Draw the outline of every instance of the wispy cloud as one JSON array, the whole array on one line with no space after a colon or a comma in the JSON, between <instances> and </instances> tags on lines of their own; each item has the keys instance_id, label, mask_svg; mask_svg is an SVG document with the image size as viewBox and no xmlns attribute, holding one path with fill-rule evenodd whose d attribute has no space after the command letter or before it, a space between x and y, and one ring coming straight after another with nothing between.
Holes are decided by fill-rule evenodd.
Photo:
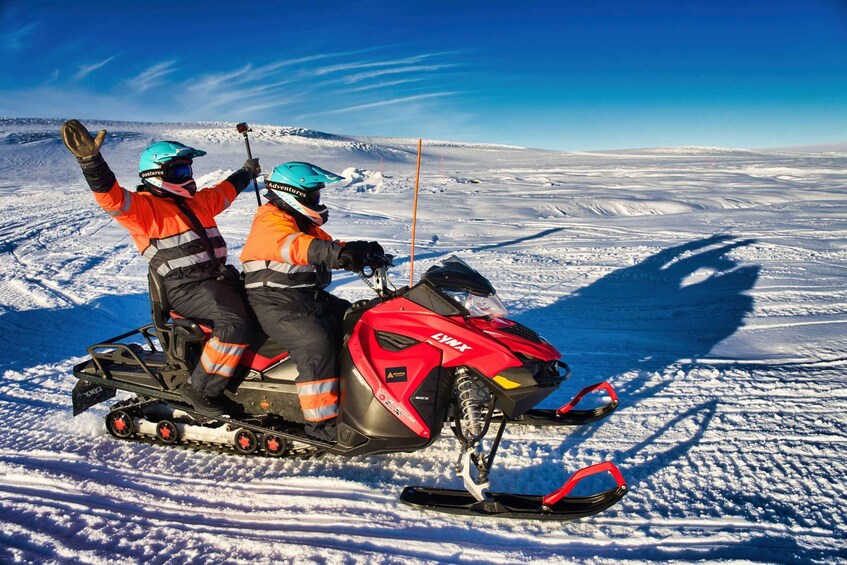
<instances>
[{"instance_id":1,"label":"wispy cloud","mask_svg":"<svg viewBox=\"0 0 847 565\"><path fill-rule=\"evenodd\" d=\"M130 88L137 92L143 92L160 85L165 77L178 69L174 67L177 61L172 60L165 61L155 64L148 68L137 76L127 81Z\"/></svg>"},{"instance_id":2,"label":"wispy cloud","mask_svg":"<svg viewBox=\"0 0 847 565\"><path fill-rule=\"evenodd\" d=\"M397 98L370 103L361 104L329 110L304 114L300 115L296 119L300 120L309 117L345 113L411 102L427 99L451 96L462 93L458 91L448 91L446 92L436 92Z\"/></svg>"},{"instance_id":3,"label":"wispy cloud","mask_svg":"<svg viewBox=\"0 0 847 565\"><path fill-rule=\"evenodd\" d=\"M301 57L267 61L246 61L236 66L190 74L191 65L185 61L169 60L157 62L122 84L132 92L141 93L165 84L179 90L181 95L168 105L179 110L182 119L195 120L245 119L249 121L273 120L289 122L319 116L328 116L331 123L347 123L367 118L364 114L398 115L422 117L434 111L435 101L459 94L438 78L447 70L460 66L449 59L449 53L398 53L399 49L384 47L352 51L316 53ZM84 76L111 61L107 60L93 65L81 66L77 76ZM153 105L162 101L148 93L144 97L144 104ZM381 107L391 111L380 112Z\"/></svg>"},{"instance_id":4,"label":"wispy cloud","mask_svg":"<svg viewBox=\"0 0 847 565\"><path fill-rule=\"evenodd\" d=\"M0 44L4 50L13 52L23 50L27 45L27 38L36 30L38 26L37 22L33 22L23 25L14 25L10 31L8 26L4 32L2 42ZM8 22L3 22L7 24Z\"/></svg>"},{"instance_id":5,"label":"wispy cloud","mask_svg":"<svg viewBox=\"0 0 847 565\"><path fill-rule=\"evenodd\" d=\"M373 60L340 64L322 67L315 69L310 73L314 76L319 76L327 74L369 68L388 67L400 65L411 65L432 56L429 54L424 54L393 60Z\"/></svg>"},{"instance_id":6,"label":"wispy cloud","mask_svg":"<svg viewBox=\"0 0 847 565\"><path fill-rule=\"evenodd\" d=\"M84 78L93 72L101 68L110 62L115 59L115 56L111 56L101 61L89 65L83 64L79 65L79 70L74 76L74 80L80 80Z\"/></svg>"},{"instance_id":7,"label":"wispy cloud","mask_svg":"<svg viewBox=\"0 0 847 565\"><path fill-rule=\"evenodd\" d=\"M368 85L351 88L338 91L339 94L349 94L371 90L388 88L405 84L419 82L425 79L422 77L417 77L415 78L410 78L384 82L376 83Z\"/></svg>"},{"instance_id":8,"label":"wispy cloud","mask_svg":"<svg viewBox=\"0 0 847 565\"><path fill-rule=\"evenodd\" d=\"M257 112L269 109L291 104L292 100L280 100L276 100L243 107L240 111L246 114Z\"/></svg>"},{"instance_id":9,"label":"wispy cloud","mask_svg":"<svg viewBox=\"0 0 847 565\"><path fill-rule=\"evenodd\" d=\"M387 75L438 71L444 69L457 66L456 64L448 63L442 64L418 65L402 66L382 69L349 75L332 81L333 83L352 84Z\"/></svg>"}]
</instances>

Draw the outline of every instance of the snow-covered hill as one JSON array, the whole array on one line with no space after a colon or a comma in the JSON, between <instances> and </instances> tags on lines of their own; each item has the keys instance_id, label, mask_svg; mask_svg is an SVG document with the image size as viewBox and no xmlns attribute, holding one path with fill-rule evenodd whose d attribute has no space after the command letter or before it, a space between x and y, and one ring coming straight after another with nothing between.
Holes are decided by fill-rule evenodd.
<instances>
[{"instance_id":1,"label":"snow-covered hill","mask_svg":"<svg viewBox=\"0 0 847 565\"><path fill-rule=\"evenodd\" d=\"M564 353L575 374L546 404L559 404L588 383L608 378L620 393L622 406L605 422L566 432L516 427L506 433L492 485L509 491L550 492L577 468L610 459L620 466L632 490L620 504L595 517L567 524L458 518L404 507L396 499L405 484L460 485L451 470L458 444L448 434L421 453L346 459L331 456L307 461L248 458L115 441L103 429L104 406L71 418L72 366L84 358L87 345L148 322L145 266L125 232L95 205L74 161L60 143L57 120L0 118L0 336L0 561L55 562L452 562L558 563L574 561L741 560L776 562L836 562L847 558L843 482L847 468L847 155L829 152L681 148L575 153L444 142L424 143L415 273L454 253L489 277L517 320L538 330ZM286 160L307 160L349 177L325 191L332 235L344 239L377 239L400 258L391 274L407 282L416 140L352 137L277 126L253 126L252 147L266 171ZM209 152L194 164L201 181L211 184L242 164L245 146L231 123L158 124L89 122L112 131L102 152L126 187L135 185L138 153L153 139L179 139ZM219 220L236 265L256 203L248 191ZM348 299L369 298L370 290L348 273L338 273L333 291Z\"/></svg>"}]
</instances>

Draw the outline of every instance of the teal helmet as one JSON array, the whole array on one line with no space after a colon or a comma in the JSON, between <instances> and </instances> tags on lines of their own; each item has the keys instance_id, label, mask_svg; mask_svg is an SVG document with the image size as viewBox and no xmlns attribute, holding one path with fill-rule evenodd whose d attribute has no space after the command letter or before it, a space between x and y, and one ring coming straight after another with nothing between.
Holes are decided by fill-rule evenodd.
<instances>
[{"instance_id":1,"label":"teal helmet","mask_svg":"<svg viewBox=\"0 0 847 565\"><path fill-rule=\"evenodd\" d=\"M320 191L327 184L338 181L344 178L314 165L302 162L286 162L274 168L270 176L265 179L265 185L268 190L265 196L273 203L285 211L293 212L308 219L316 225L323 225L328 220L328 209L320 203Z\"/></svg>"},{"instance_id":2,"label":"teal helmet","mask_svg":"<svg viewBox=\"0 0 847 565\"><path fill-rule=\"evenodd\" d=\"M194 158L206 155L205 151L199 150L174 141L160 141L148 146L140 156L139 167L139 174L144 185L149 188L151 192L160 196L174 195L186 198L192 198L196 191L196 183L193 178L193 172L191 166Z\"/></svg>"}]
</instances>

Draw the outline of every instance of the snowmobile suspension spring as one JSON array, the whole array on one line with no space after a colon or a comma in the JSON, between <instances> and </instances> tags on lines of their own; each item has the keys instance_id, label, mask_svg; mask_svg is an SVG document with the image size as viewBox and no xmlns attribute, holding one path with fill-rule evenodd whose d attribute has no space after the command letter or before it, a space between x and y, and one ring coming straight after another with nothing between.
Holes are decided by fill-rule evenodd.
<instances>
[{"instance_id":1,"label":"snowmobile suspension spring","mask_svg":"<svg viewBox=\"0 0 847 565\"><path fill-rule=\"evenodd\" d=\"M488 398L488 393L481 384L476 382L476 378L464 368L457 369L456 387L461 411L462 425L466 433L466 439L475 438L483 432L485 420L482 410Z\"/></svg>"}]
</instances>

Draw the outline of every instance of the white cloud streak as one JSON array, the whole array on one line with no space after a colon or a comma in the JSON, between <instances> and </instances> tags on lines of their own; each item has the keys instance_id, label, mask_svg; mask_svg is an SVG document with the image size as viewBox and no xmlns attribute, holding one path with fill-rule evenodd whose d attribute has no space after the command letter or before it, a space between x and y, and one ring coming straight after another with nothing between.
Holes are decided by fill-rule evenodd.
<instances>
[{"instance_id":1,"label":"white cloud streak","mask_svg":"<svg viewBox=\"0 0 847 565\"><path fill-rule=\"evenodd\" d=\"M436 71L457 66L456 64L433 64L431 65L403 66L383 69L360 73L347 76L327 82L327 84L332 83L353 84L370 79L393 74L415 73Z\"/></svg>"},{"instance_id":2,"label":"white cloud streak","mask_svg":"<svg viewBox=\"0 0 847 565\"><path fill-rule=\"evenodd\" d=\"M33 22L25 25L17 26L10 31L5 31L1 43L4 50L16 52L24 49L27 45L27 37L35 31L38 26L37 22ZM8 26L8 22L5 22Z\"/></svg>"},{"instance_id":3,"label":"white cloud streak","mask_svg":"<svg viewBox=\"0 0 847 565\"><path fill-rule=\"evenodd\" d=\"M296 117L299 120L309 117L344 113L393 105L433 98L443 97L461 94L459 91L448 91L446 92L437 92L410 96L351 106L318 112L303 114Z\"/></svg>"},{"instance_id":4,"label":"white cloud streak","mask_svg":"<svg viewBox=\"0 0 847 565\"><path fill-rule=\"evenodd\" d=\"M384 88L422 81L425 77L417 77L415 78L411 78L384 82L367 85L338 91L338 94L349 94L371 90Z\"/></svg>"},{"instance_id":5,"label":"white cloud streak","mask_svg":"<svg viewBox=\"0 0 847 565\"><path fill-rule=\"evenodd\" d=\"M74 80L81 80L93 72L101 68L115 59L115 56L111 56L99 62L87 65L83 64L79 65L79 70L74 76Z\"/></svg>"},{"instance_id":6,"label":"white cloud streak","mask_svg":"<svg viewBox=\"0 0 847 565\"><path fill-rule=\"evenodd\" d=\"M137 76L127 81L128 86L136 92L143 92L162 84L164 78L178 69L174 67L176 61L164 61L153 65Z\"/></svg>"}]
</instances>

